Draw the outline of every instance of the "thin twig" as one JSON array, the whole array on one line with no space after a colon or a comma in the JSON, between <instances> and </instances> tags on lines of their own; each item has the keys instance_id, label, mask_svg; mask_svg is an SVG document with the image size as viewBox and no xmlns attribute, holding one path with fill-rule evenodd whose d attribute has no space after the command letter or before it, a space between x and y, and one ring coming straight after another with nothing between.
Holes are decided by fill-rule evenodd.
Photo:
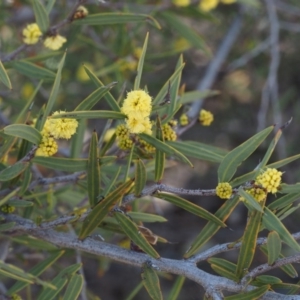
<instances>
[{"instance_id":1,"label":"thin twig","mask_svg":"<svg viewBox=\"0 0 300 300\"><path fill-rule=\"evenodd\" d=\"M213 59L209 65L206 72L204 76L197 86L197 90L201 91L210 89L212 86L219 72L221 67L229 53L237 38L240 32L242 27L243 13L243 9L240 9L239 13L235 18L230 27L217 52ZM187 113L189 120L197 119L199 113L203 103L203 99L199 99L198 101L194 101Z\"/></svg>"}]
</instances>

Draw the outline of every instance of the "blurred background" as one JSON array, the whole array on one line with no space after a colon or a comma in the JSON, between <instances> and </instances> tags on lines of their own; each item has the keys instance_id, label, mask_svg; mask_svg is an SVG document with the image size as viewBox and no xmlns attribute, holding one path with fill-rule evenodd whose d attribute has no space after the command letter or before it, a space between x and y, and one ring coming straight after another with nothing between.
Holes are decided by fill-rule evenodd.
<instances>
[{"instance_id":1,"label":"blurred background","mask_svg":"<svg viewBox=\"0 0 300 300\"><path fill-rule=\"evenodd\" d=\"M214 121L208 128L198 123L182 133L179 139L197 141L229 150L239 145L259 131L273 124L278 128L292 118L291 124L286 128L270 162L300 153L299 133L300 109L299 89L300 83L299 63L300 33L300 3L296 0L239 1L229 5L221 2L217 7L209 11L200 10L199 1L191 1L186 7L170 1L94 1L87 1L86 6L90 14L117 11L150 14L160 23L162 29L157 29L150 21L123 25L89 26L72 24L62 27L59 33L68 39L62 50L50 52L39 45L29 48L18 55L18 59L45 55L38 63L55 72L64 49L68 49L59 95L54 110L72 111L85 97L95 90L94 84L90 81L83 68L83 64L93 70L104 84L118 82L111 92L117 100L123 93L132 89L138 61L146 34L150 33L141 86L146 86L151 96L155 97L159 90L173 73L181 52L185 62L181 84L184 91L193 91L202 87L219 92L215 95L202 100L202 107L214 113ZM84 271L91 299L125 299L140 283L140 269L83 253ZM147 211L166 217L167 222L146 224L152 231L166 238L170 243L155 246L162 257L180 259L206 222L175 206L152 199ZM22 30L28 24L34 22L34 16L29 1L0 0L0 55L4 56L18 48L22 43ZM192 159L194 169L175 161L171 161L165 175L163 183L177 187L192 189L211 189L216 187L218 164ZM7 61L9 75L14 85L12 92L0 85L0 127L13 123L17 112L21 110L37 85L39 81L10 67ZM242 235L247 219L246 209L240 204L227 222L229 228L220 230L202 250L217 244L238 240ZM164 15L165 11L171 13L183 24L195 31L211 52L211 57L168 22ZM8 256L8 261L30 266L41 259L33 250L16 243L14 250L19 256ZM257 166L266 151L271 137L238 169L238 175L251 171ZM52 25L57 24L66 17L74 1L56 1L50 16ZM48 99L52 83L46 81L38 93L30 113L32 120ZM179 298L183 300L202 299L203 291L196 283L186 280ZM184 197L214 213L224 202L216 197ZM295 183L300 179L299 164L297 160L282 169L284 183ZM61 212L66 212L65 201L74 201L69 206L76 206L81 199L75 191L73 195L57 195L57 205L62 205ZM89 120L86 135L87 142L93 128L101 135L106 120ZM172 275L161 274L162 293L167 296L176 278ZM291 232L299 231L298 211L285 220L285 224ZM280 269L269 273L291 283L297 283L299 278L289 279ZM123 238L103 231L102 235L110 237L113 243L123 244ZM231 251L221 256L236 263L237 252ZM134 299L149 299L146 291L142 288ZM263 253L255 258L257 265L267 261ZM193 108L190 103L179 111L177 117ZM214 274L208 263L201 263L200 268ZM110 109L103 100L94 109ZM68 147L66 143L58 155L66 155ZM71 262L75 261L74 250L68 252ZM67 259L60 259L60 267L68 265ZM48 170L40 169L44 176L51 176ZM83 156L88 148L83 146ZM52 277L50 272L44 276Z\"/></svg>"}]
</instances>

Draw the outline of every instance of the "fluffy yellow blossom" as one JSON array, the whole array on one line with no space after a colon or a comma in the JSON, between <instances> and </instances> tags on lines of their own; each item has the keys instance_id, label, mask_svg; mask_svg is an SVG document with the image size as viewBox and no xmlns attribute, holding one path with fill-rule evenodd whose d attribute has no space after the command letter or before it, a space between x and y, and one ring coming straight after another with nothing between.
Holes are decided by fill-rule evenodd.
<instances>
[{"instance_id":1,"label":"fluffy yellow blossom","mask_svg":"<svg viewBox=\"0 0 300 300\"><path fill-rule=\"evenodd\" d=\"M133 113L126 119L126 123L128 130L129 128L130 133L136 133L134 134L145 133L151 135L152 133L152 129L151 131L152 125L152 124L149 118L150 117L144 117L141 113L137 113L133 114Z\"/></svg>"},{"instance_id":2,"label":"fluffy yellow blossom","mask_svg":"<svg viewBox=\"0 0 300 300\"><path fill-rule=\"evenodd\" d=\"M52 50L57 50L61 48L63 44L67 41L65 37L62 36L57 34L57 35L52 36L48 36L44 41L44 46Z\"/></svg>"},{"instance_id":3,"label":"fluffy yellow blossom","mask_svg":"<svg viewBox=\"0 0 300 300\"><path fill-rule=\"evenodd\" d=\"M52 156L57 152L58 148L58 146L54 138L51 136L50 136L47 135L42 137L42 141L39 146L39 147L36 152L36 155L39 156L44 156L49 157L47 156Z\"/></svg>"},{"instance_id":4,"label":"fluffy yellow blossom","mask_svg":"<svg viewBox=\"0 0 300 300\"><path fill-rule=\"evenodd\" d=\"M23 29L23 33L22 31L23 37L23 41L24 43L29 45L32 44L36 44L39 40L40 36L41 38L42 33L40 29L36 23L32 23L32 24L27 25L27 27Z\"/></svg>"},{"instance_id":5,"label":"fluffy yellow blossom","mask_svg":"<svg viewBox=\"0 0 300 300\"><path fill-rule=\"evenodd\" d=\"M138 48L135 48L133 52L133 56L138 59L141 57L143 49L140 47L136 47Z\"/></svg>"},{"instance_id":6,"label":"fluffy yellow blossom","mask_svg":"<svg viewBox=\"0 0 300 300\"><path fill-rule=\"evenodd\" d=\"M12 213L15 211L15 207L11 205L7 204L5 204L1 206L0 209L2 212L7 214Z\"/></svg>"},{"instance_id":7,"label":"fluffy yellow blossom","mask_svg":"<svg viewBox=\"0 0 300 300\"><path fill-rule=\"evenodd\" d=\"M124 101L121 111L129 118L137 113L141 114L141 116L146 117L150 115L152 108L151 102L152 100L148 93L142 90L133 90L135 91L128 92L126 99Z\"/></svg>"},{"instance_id":8,"label":"fluffy yellow blossom","mask_svg":"<svg viewBox=\"0 0 300 300\"><path fill-rule=\"evenodd\" d=\"M179 119L179 122L181 126L185 126L189 124L189 120L187 115L185 113L181 115Z\"/></svg>"},{"instance_id":9,"label":"fluffy yellow blossom","mask_svg":"<svg viewBox=\"0 0 300 300\"><path fill-rule=\"evenodd\" d=\"M236 2L236 0L219 0L224 4L231 4Z\"/></svg>"},{"instance_id":10,"label":"fluffy yellow blossom","mask_svg":"<svg viewBox=\"0 0 300 300\"><path fill-rule=\"evenodd\" d=\"M264 200L267 196L267 195L266 191L260 188L255 187L253 188L252 188L248 190L246 190L246 193L250 194L257 202L260 202ZM238 198L242 201L243 201L247 200L243 197Z\"/></svg>"},{"instance_id":11,"label":"fluffy yellow blossom","mask_svg":"<svg viewBox=\"0 0 300 300\"><path fill-rule=\"evenodd\" d=\"M268 169L257 177L255 183L262 186L265 190L269 193L275 194L277 192L281 182L281 177L283 173L274 168L266 168Z\"/></svg>"},{"instance_id":12,"label":"fluffy yellow blossom","mask_svg":"<svg viewBox=\"0 0 300 300\"><path fill-rule=\"evenodd\" d=\"M184 7L190 5L191 1L189 0L172 0L173 4L176 6L180 7Z\"/></svg>"},{"instance_id":13,"label":"fluffy yellow blossom","mask_svg":"<svg viewBox=\"0 0 300 300\"><path fill-rule=\"evenodd\" d=\"M119 61L120 65L120 70L123 71L127 71L125 70L132 71L136 71L137 65L138 64L136 60L134 59L132 59L134 58L130 56L126 58Z\"/></svg>"},{"instance_id":14,"label":"fluffy yellow blossom","mask_svg":"<svg viewBox=\"0 0 300 300\"><path fill-rule=\"evenodd\" d=\"M68 118L60 118L56 119L50 118L49 120L48 118L49 131L54 138L59 139L59 138L66 139L70 139L71 137L76 131L78 125L78 121L76 119ZM52 115L54 116L64 112L62 111L57 111Z\"/></svg>"},{"instance_id":15,"label":"fluffy yellow blossom","mask_svg":"<svg viewBox=\"0 0 300 300\"><path fill-rule=\"evenodd\" d=\"M204 126L208 126L213 122L214 118L213 114L210 112L203 109L200 112L199 116L199 120L202 125Z\"/></svg>"},{"instance_id":16,"label":"fluffy yellow blossom","mask_svg":"<svg viewBox=\"0 0 300 300\"><path fill-rule=\"evenodd\" d=\"M214 9L215 8L216 8L219 2L219 0L201 0L200 5L199 3L199 8L203 11L207 12Z\"/></svg>"},{"instance_id":17,"label":"fluffy yellow blossom","mask_svg":"<svg viewBox=\"0 0 300 300\"><path fill-rule=\"evenodd\" d=\"M222 199L229 199L231 197L232 193L232 189L231 185L227 182L222 182L224 183L219 183L216 188L216 195L218 196Z\"/></svg>"},{"instance_id":18,"label":"fluffy yellow blossom","mask_svg":"<svg viewBox=\"0 0 300 300\"><path fill-rule=\"evenodd\" d=\"M104 142L108 142L112 137L115 133L116 132L116 128L111 128L109 129L105 132L103 140Z\"/></svg>"},{"instance_id":19,"label":"fluffy yellow blossom","mask_svg":"<svg viewBox=\"0 0 300 300\"><path fill-rule=\"evenodd\" d=\"M83 6L79 6L73 16L73 20L78 19L80 19L85 18L88 14L88 9L87 11L86 7Z\"/></svg>"},{"instance_id":20,"label":"fluffy yellow blossom","mask_svg":"<svg viewBox=\"0 0 300 300\"><path fill-rule=\"evenodd\" d=\"M162 124L162 128L163 136L165 141L176 141L177 137L177 135L175 131L173 129L169 124L164 124L163 126Z\"/></svg>"},{"instance_id":21,"label":"fluffy yellow blossom","mask_svg":"<svg viewBox=\"0 0 300 300\"><path fill-rule=\"evenodd\" d=\"M184 51L190 48L191 46L191 44L186 39L181 37L181 38L176 39L173 44L173 47L176 51L181 52L179 51Z\"/></svg>"},{"instance_id":22,"label":"fluffy yellow blossom","mask_svg":"<svg viewBox=\"0 0 300 300\"><path fill-rule=\"evenodd\" d=\"M42 136L47 136L51 135L50 130L52 129L49 127L50 123L48 119L47 119L42 130L41 131ZM35 127L37 120L37 118L34 118L32 121L32 125L30 126Z\"/></svg>"}]
</instances>

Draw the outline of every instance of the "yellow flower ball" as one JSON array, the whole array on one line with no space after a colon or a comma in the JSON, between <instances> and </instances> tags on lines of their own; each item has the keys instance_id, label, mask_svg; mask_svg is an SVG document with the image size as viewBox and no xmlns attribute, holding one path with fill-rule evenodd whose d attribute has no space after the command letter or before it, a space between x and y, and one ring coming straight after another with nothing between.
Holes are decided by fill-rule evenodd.
<instances>
[{"instance_id":1,"label":"yellow flower ball","mask_svg":"<svg viewBox=\"0 0 300 300\"><path fill-rule=\"evenodd\" d=\"M152 124L149 118L150 117L144 117L143 114L139 113L131 113L126 120L126 125L130 133L138 134L141 133L152 134L152 129L151 131L152 125Z\"/></svg>"},{"instance_id":2,"label":"yellow flower ball","mask_svg":"<svg viewBox=\"0 0 300 300\"><path fill-rule=\"evenodd\" d=\"M189 0L172 0L172 3L176 6L181 7L185 7L191 4L191 1Z\"/></svg>"},{"instance_id":3,"label":"yellow flower ball","mask_svg":"<svg viewBox=\"0 0 300 300\"><path fill-rule=\"evenodd\" d=\"M32 23L32 24L27 25L27 27L23 29L23 33L22 31L23 37L23 42L28 45L35 44L39 41L39 39L42 35L42 33L39 27L36 23Z\"/></svg>"},{"instance_id":4,"label":"yellow flower ball","mask_svg":"<svg viewBox=\"0 0 300 300\"><path fill-rule=\"evenodd\" d=\"M130 118L133 114L139 113L142 117L147 117L151 114L152 106L151 102L152 100L148 93L142 90L133 90L135 91L128 92L127 96L123 103L121 110L121 112L125 114L126 116Z\"/></svg>"},{"instance_id":5,"label":"yellow flower ball","mask_svg":"<svg viewBox=\"0 0 300 300\"><path fill-rule=\"evenodd\" d=\"M15 207L11 205L7 204L5 204L1 206L0 209L2 212L7 214L12 213L15 211Z\"/></svg>"},{"instance_id":6,"label":"yellow flower ball","mask_svg":"<svg viewBox=\"0 0 300 300\"><path fill-rule=\"evenodd\" d=\"M189 120L187 115L186 114L182 114L179 119L179 122L181 126L185 126L189 124Z\"/></svg>"},{"instance_id":7,"label":"yellow flower ball","mask_svg":"<svg viewBox=\"0 0 300 300\"><path fill-rule=\"evenodd\" d=\"M177 138L177 134L176 133L169 124L165 124L161 126L163 127L162 128L163 136L165 141L176 141Z\"/></svg>"},{"instance_id":8,"label":"yellow flower ball","mask_svg":"<svg viewBox=\"0 0 300 300\"><path fill-rule=\"evenodd\" d=\"M219 183L216 188L216 195L218 196L222 199L229 199L231 197L232 193L232 189L231 185L227 182L222 182L224 183Z\"/></svg>"},{"instance_id":9,"label":"yellow flower ball","mask_svg":"<svg viewBox=\"0 0 300 300\"><path fill-rule=\"evenodd\" d=\"M266 168L268 169L257 177L255 183L262 186L265 190L269 193L275 194L278 190L279 185L280 187L281 181L281 177L283 173L274 168Z\"/></svg>"},{"instance_id":10,"label":"yellow flower ball","mask_svg":"<svg viewBox=\"0 0 300 300\"><path fill-rule=\"evenodd\" d=\"M213 122L214 118L213 114L210 112L206 110L202 109L199 114L199 119L200 123L204 126L208 126Z\"/></svg>"},{"instance_id":11,"label":"yellow flower ball","mask_svg":"<svg viewBox=\"0 0 300 300\"><path fill-rule=\"evenodd\" d=\"M120 149L125 150L129 150L131 149L133 145L133 141L128 137L125 137L118 139L117 144Z\"/></svg>"},{"instance_id":12,"label":"yellow flower ball","mask_svg":"<svg viewBox=\"0 0 300 300\"><path fill-rule=\"evenodd\" d=\"M76 131L78 125L78 121L76 119L68 118L61 118L55 119L52 118L48 119L48 129L52 136L57 139L61 138L64 139L70 139L71 137ZM64 112L62 111L57 111L53 113L53 117L54 116Z\"/></svg>"},{"instance_id":13,"label":"yellow flower ball","mask_svg":"<svg viewBox=\"0 0 300 300\"><path fill-rule=\"evenodd\" d=\"M128 129L125 124L121 124L117 126L115 132L117 137L120 138L129 137L130 131L129 133L129 129Z\"/></svg>"},{"instance_id":14,"label":"yellow flower ball","mask_svg":"<svg viewBox=\"0 0 300 300\"><path fill-rule=\"evenodd\" d=\"M203 12L208 12L216 8L219 2L219 0L201 0L200 4L199 5L200 10L205 11Z\"/></svg>"},{"instance_id":15,"label":"yellow flower ball","mask_svg":"<svg viewBox=\"0 0 300 300\"><path fill-rule=\"evenodd\" d=\"M52 50L57 50L61 48L63 44L67 41L65 37L62 36L57 34L57 35L47 37L44 41L44 46Z\"/></svg>"},{"instance_id":16,"label":"yellow flower ball","mask_svg":"<svg viewBox=\"0 0 300 300\"><path fill-rule=\"evenodd\" d=\"M250 194L257 202L260 202L264 200L267 196L267 195L266 191L260 188L255 188L257 187L253 188L252 188L248 190L246 190L246 193ZM246 201L246 199L244 197L240 197L239 200L242 201Z\"/></svg>"},{"instance_id":17,"label":"yellow flower ball","mask_svg":"<svg viewBox=\"0 0 300 300\"><path fill-rule=\"evenodd\" d=\"M39 146L39 147L36 152L36 155L39 156L44 156L49 157L47 156L52 156L57 153L58 147L58 146L56 142L52 136L51 136L46 135L42 137L42 141Z\"/></svg>"}]
</instances>

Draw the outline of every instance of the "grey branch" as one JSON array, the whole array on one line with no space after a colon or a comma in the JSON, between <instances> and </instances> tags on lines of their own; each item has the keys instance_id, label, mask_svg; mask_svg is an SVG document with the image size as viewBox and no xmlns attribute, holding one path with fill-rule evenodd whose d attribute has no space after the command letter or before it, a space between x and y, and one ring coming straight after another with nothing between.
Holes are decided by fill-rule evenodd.
<instances>
[{"instance_id":1,"label":"grey branch","mask_svg":"<svg viewBox=\"0 0 300 300\"><path fill-rule=\"evenodd\" d=\"M59 247L73 249L77 251L81 251L108 258L118 262L138 267L142 267L144 263L149 262L160 271L184 276L197 283L202 286L205 290L213 292L215 299L220 299L221 291L225 290L230 292L237 293L244 291L250 291L255 288L252 286L245 286L228 279L210 274L199 269L196 264L188 260L179 260L163 258L154 259L145 254L130 251L114 245L99 241L89 237L84 240L79 240L74 234L59 232L52 229L46 229L40 230L40 227L30 220L22 218L16 215L8 214L9 215L1 214L0 215L6 222L16 222L15 228L9 230L17 234L28 234L37 238L51 243ZM286 300L299 299L298 296L287 296L272 292L267 292L262 299L282 299Z\"/></svg>"}]
</instances>

